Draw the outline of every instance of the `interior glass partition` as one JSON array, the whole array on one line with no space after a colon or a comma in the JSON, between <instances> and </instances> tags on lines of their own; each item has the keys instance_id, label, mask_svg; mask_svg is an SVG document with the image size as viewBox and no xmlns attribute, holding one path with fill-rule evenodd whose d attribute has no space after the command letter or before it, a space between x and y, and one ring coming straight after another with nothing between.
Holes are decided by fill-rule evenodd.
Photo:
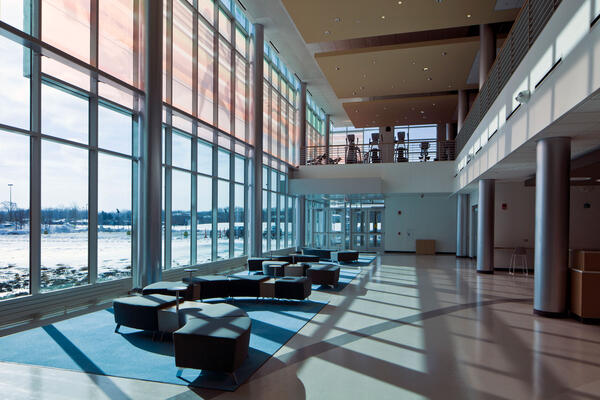
<instances>
[{"instance_id":1,"label":"interior glass partition","mask_svg":"<svg viewBox=\"0 0 600 400\"><path fill-rule=\"evenodd\" d=\"M354 198L334 195L314 196L306 201L306 235L307 245L311 247L333 249L348 249L362 251L379 251L383 250L384 229L383 224L384 200L376 196L365 195Z\"/></svg>"}]
</instances>

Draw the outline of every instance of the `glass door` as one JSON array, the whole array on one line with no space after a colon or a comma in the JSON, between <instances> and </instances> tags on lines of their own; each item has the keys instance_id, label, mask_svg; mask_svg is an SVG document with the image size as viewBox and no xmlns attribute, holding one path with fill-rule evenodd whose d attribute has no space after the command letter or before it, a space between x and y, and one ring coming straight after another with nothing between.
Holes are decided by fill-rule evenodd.
<instances>
[{"instance_id":1,"label":"glass door","mask_svg":"<svg viewBox=\"0 0 600 400\"><path fill-rule=\"evenodd\" d=\"M367 250L372 251L378 251L382 250L383 246L383 209L370 209L364 212L368 214L368 231Z\"/></svg>"},{"instance_id":2,"label":"glass door","mask_svg":"<svg viewBox=\"0 0 600 400\"><path fill-rule=\"evenodd\" d=\"M351 208L350 217L350 248L354 250L361 251L367 250L367 226L366 222L367 218L367 211L362 209L357 209Z\"/></svg>"}]
</instances>

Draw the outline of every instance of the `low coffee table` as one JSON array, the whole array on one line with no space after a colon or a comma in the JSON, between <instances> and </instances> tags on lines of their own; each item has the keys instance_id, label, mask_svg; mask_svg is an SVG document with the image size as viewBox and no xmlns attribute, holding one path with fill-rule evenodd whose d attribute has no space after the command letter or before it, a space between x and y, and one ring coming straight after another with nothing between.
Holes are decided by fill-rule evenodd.
<instances>
[{"instance_id":1,"label":"low coffee table","mask_svg":"<svg viewBox=\"0 0 600 400\"><path fill-rule=\"evenodd\" d=\"M273 298L275 297L275 282L276 282L274 278L273 278L260 282L260 297Z\"/></svg>"}]
</instances>

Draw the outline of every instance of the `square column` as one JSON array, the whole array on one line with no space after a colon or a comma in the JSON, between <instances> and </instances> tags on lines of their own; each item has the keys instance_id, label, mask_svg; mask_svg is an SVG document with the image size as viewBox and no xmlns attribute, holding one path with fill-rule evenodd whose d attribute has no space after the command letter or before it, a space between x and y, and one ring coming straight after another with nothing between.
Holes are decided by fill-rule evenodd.
<instances>
[{"instance_id":1,"label":"square column","mask_svg":"<svg viewBox=\"0 0 600 400\"><path fill-rule=\"evenodd\" d=\"M252 94L253 98L253 134L254 148L252 168L252 181L254 185L252 216L251 220L252 230L252 246L250 254L254 257L261 257L262 253L262 211L263 207L262 198L262 190L263 184L262 180L263 158L263 100L264 92L263 88L264 72L264 26L261 24L254 24L254 65L252 78L254 91Z\"/></svg>"}]
</instances>

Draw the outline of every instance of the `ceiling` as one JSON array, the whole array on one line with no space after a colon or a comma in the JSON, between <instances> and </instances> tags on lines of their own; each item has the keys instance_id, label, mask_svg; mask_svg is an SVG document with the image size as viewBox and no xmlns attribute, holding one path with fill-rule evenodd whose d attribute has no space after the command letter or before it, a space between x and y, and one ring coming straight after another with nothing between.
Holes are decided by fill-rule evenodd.
<instances>
[{"instance_id":1,"label":"ceiling","mask_svg":"<svg viewBox=\"0 0 600 400\"><path fill-rule=\"evenodd\" d=\"M455 105L450 107L450 100L444 102L444 107L427 111L425 123L452 122L456 120L457 89L477 90L478 82L473 82L473 71L478 71L479 23L492 24L499 38L498 48L525 0L370 0L239 0L246 9L251 21L265 25L265 38L275 46L286 63L308 87L313 98L331 118L335 126L354 126L358 128L372 125L373 120L392 125L391 121L402 120L419 121L419 116L411 114L413 108L424 107L422 98L429 96L451 96ZM346 113L358 103L365 103L358 113ZM382 111L390 115L384 119Z\"/></svg>"},{"instance_id":2,"label":"ceiling","mask_svg":"<svg viewBox=\"0 0 600 400\"><path fill-rule=\"evenodd\" d=\"M470 37L458 39L414 43L403 45L364 49L357 51L322 53L316 55L317 61L337 96L341 99L348 98L398 95L421 93L432 93L477 87L466 83L474 60L479 50L479 37Z\"/></svg>"},{"instance_id":3,"label":"ceiling","mask_svg":"<svg viewBox=\"0 0 600 400\"><path fill-rule=\"evenodd\" d=\"M513 20L523 1L469 0L372 0L368 1L360 0L282 0L285 6L306 43L313 43L409 32L414 32Z\"/></svg>"},{"instance_id":4,"label":"ceiling","mask_svg":"<svg viewBox=\"0 0 600 400\"><path fill-rule=\"evenodd\" d=\"M345 110L356 126L365 127L374 127L404 125L433 124L443 123L452 119L456 112L457 94L452 95L432 96L397 98L358 102L348 102L343 104Z\"/></svg>"}]
</instances>

